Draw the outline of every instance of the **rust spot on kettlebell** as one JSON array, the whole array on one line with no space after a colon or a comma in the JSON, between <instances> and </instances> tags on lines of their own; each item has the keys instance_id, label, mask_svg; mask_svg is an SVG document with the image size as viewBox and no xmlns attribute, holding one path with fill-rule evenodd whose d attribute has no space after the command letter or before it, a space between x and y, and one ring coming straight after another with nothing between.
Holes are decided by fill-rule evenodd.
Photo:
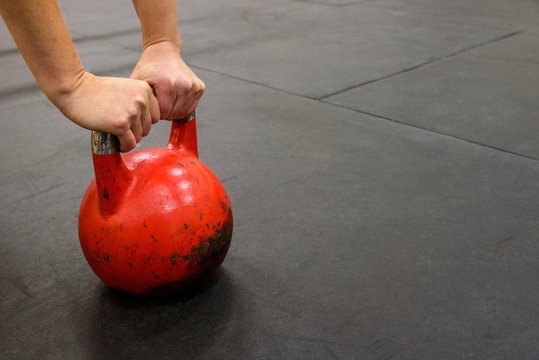
<instances>
[{"instance_id":1,"label":"rust spot on kettlebell","mask_svg":"<svg viewBox=\"0 0 539 360\"><path fill-rule=\"evenodd\" d=\"M215 232L213 236L208 237L209 248L209 252L213 254L219 253L223 251L229 242L231 237L231 226L225 226L224 228Z\"/></svg>"},{"instance_id":2,"label":"rust spot on kettlebell","mask_svg":"<svg viewBox=\"0 0 539 360\"><path fill-rule=\"evenodd\" d=\"M179 258L183 257L182 256L175 252L170 258L171 263L173 266L177 266L177 260L175 259Z\"/></svg>"}]
</instances>

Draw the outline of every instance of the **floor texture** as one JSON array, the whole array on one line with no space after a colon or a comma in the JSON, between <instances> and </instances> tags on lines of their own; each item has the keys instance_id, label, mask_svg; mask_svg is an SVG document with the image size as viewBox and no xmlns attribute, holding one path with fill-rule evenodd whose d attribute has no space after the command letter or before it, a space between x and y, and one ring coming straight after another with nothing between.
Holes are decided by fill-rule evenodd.
<instances>
[{"instance_id":1,"label":"floor texture","mask_svg":"<svg viewBox=\"0 0 539 360\"><path fill-rule=\"evenodd\" d=\"M82 196L93 175L88 132L67 121L41 94L2 22L0 29L0 115L2 127L0 134L0 359L436 359L539 359L539 1L531 0L184 0L178 3L184 57L208 87L197 111L200 158L219 176L228 191L234 214L234 235L229 254L215 278L195 294L164 300L138 298L109 289L92 273L81 252L77 234L77 215ZM61 0L64 17L87 71L109 76L129 76L142 47L138 21L129 1ZM167 141L170 124L162 120L141 143L142 147L161 146Z\"/></svg>"}]
</instances>

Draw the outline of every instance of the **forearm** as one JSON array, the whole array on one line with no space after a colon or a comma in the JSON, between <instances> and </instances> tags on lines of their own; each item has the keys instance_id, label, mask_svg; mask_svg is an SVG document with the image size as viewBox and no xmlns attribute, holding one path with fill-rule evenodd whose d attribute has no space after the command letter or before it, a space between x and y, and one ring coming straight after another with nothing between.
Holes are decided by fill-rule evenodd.
<instances>
[{"instance_id":1,"label":"forearm","mask_svg":"<svg viewBox=\"0 0 539 360\"><path fill-rule=\"evenodd\" d=\"M163 42L170 43L179 49L181 47L181 43L178 31L176 9L176 0L132 0L141 24L143 44L144 49L151 45Z\"/></svg>"},{"instance_id":2,"label":"forearm","mask_svg":"<svg viewBox=\"0 0 539 360\"><path fill-rule=\"evenodd\" d=\"M159 103L161 119L177 119L185 117L195 110L205 89L205 85L192 71L183 60L180 55L181 42L178 32L176 9L176 0L132 0L135 7L141 23L143 44L143 50L140 58L130 78L144 80L153 86Z\"/></svg>"},{"instance_id":3,"label":"forearm","mask_svg":"<svg viewBox=\"0 0 539 360\"><path fill-rule=\"evenodd\" d=\"M73 90L85 72L62 18L58 4L56 0L0 0L0 12L23 57L44 93L53 103L64 94Z\"/></svg>"}]
</instances>

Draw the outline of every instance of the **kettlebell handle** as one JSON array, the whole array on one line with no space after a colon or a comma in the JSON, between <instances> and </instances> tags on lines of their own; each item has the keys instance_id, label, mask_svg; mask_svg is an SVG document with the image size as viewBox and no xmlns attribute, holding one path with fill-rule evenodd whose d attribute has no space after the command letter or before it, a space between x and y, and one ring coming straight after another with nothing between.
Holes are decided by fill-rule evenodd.
<instances>
[{"instance_id":1,"label":"kettlebell handle","mask_svg":"<svg viewBox=\"0 0 539 360\"><path fill-rule=\"evenodd\" d=\"M92 131L91 142L92 153L98 155L108 155L118 153L120 152L120 145L118 137L114 135L107 133ZM185 123L190 121L196 118L195 110L190 114L184 118L172 120L173 123ZM153 95L156 96L156 92L154 86L150 85Z\"/></svg>"},{"instance_id":2,"label":"kettlebell handle","mask_svg":"<svg viewBox=\"0 0 539 360\"><path fill-rule=\"evenodd\" d=\"M114 135L107 133L95 131L92 131L91 142L92 153L98 155L108 155L120 152L120 145L118 137ZM196 118L196 114L194 110L191 114L184 118L172 120L173 123L185 123L190 121Z\"/></svg>"}]
</instances>

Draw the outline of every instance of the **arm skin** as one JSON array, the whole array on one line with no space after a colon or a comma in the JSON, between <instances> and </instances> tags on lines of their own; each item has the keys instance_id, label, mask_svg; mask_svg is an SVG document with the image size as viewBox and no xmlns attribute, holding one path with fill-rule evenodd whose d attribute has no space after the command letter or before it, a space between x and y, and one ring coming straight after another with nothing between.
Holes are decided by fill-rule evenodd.
<instances>
[{"instance_id":1,"label":"arm skin","mask_svg":"<svg viewBox=\"0 0 539 360\"><path fill-rule=\"evenodd\" d=\"M57 0L0 0L0 12L22 55L44 93L59 109L65 116L77 124L88 129L111 133L119 137L121 151L130 151L141 138L149 133L151 125L160 119L159 106L147 82L141 80L104 77L98 77L84 71L76 51L63 21Z\"/></svg>"},{"instance_id":2,"label":"arm skin","mask_svg":"<svg viewBox=\"0 0 539 360\"><path fill-rule=\"evenodd\" d=\"M160 107L161 119L176 119L185 117L194 111L205 89L205 85L191 70L182 59L180 55L181 42L178 32L176 9L176 0L132 0L141 23L143 46L142 54L130 78L146 81L155 88L158 101Z\"/></svg>"}]
</instances>

